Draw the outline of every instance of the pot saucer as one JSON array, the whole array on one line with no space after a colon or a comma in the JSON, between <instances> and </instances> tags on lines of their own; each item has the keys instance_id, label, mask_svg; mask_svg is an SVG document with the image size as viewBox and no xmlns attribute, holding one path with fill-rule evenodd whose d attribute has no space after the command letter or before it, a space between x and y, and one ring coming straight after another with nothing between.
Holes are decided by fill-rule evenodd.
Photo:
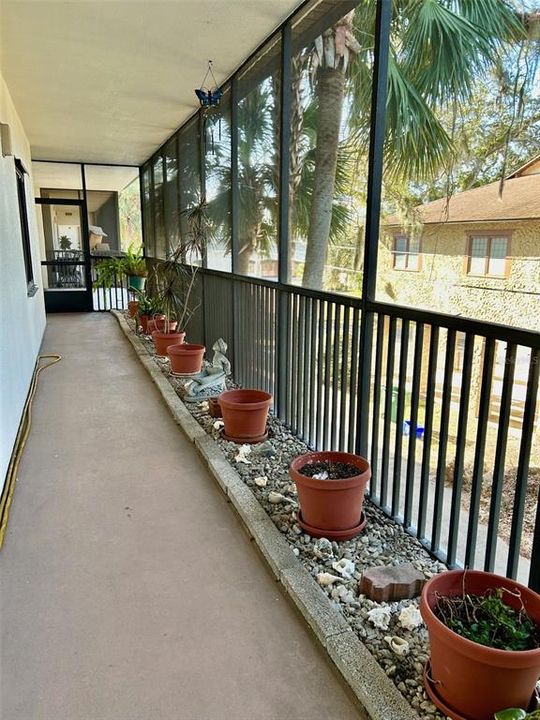
<instances>
[{"instance_id":1,"label":"pot saucer","mask_svg":"<svg viewBox=\"0 0 540 720\"><path fill-rule=\"evenodd\" d=\"M172 372L171 370L171 376L179 378L183 378L188 379L193 377L199 374L198 372L188 373L180 373Z\"/></svg>"},{"instance_id":2,"label":"pot saucer","mask_svg":"<svg viewBox=\"0 0 540 720\"><path fill-rule=\"evenodd\" d=\"M312 537L323 537L331 540L342 541L351 539L360 533L364 528L367 522L367 519L363 511L362 513L359 524L355 527L343 530L325 530L308 525L303 521L301 511L298 511L298 523L303 530Z\"/></svg>"},{"instance_id":3,"label":"pot saucer","mask_svg":"<svg viewBox=\"0 0 540 720\"><path fill-rule=\"evenodd\" d=\"M436 682L431 677L431 665L429 659L424 668L423 676L424 686L427 693L430 699L437 708L443 712L443 714L452 720L470 720L464 716L459 714L447 705L440 697L436 690Z\"/></svg>"},{"instance_id":4,"label":"pot saucer","mask_svg":"<svg viewBox=\"0 0 540 720\"><path fill-rule=\"evenodd\" d=\"M229 436L224 432L222 432L221 437L225 440L239 444L255 444L263 442L268 438L268 432L264 433L263 435L251 438L238 438Z\"/></svg>"}]
</instances>

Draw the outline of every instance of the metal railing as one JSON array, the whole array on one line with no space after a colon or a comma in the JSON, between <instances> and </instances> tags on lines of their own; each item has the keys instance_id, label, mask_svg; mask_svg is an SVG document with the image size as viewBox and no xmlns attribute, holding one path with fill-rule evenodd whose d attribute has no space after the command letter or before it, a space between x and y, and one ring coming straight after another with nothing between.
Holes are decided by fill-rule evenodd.
<instances>
[{"instance_id":1,"label":"metal railing","mask_svg":"<svg viewBox=\"0 0 540 720\"><path fill-rule=\"evenodd\" d=\"M534 332L408 308L331 294L201 268L198 278L199 307L189 327L190 340L210 346L221 335L229 344L235 379L241 384L273 392L275 414L313 448L367 453L372 469L369 498L419 540L435 556L452 566L480 567L516 577L540 589L540 509L529 472L532 449L540 453L537 418L540 359L540 336ZM363 347L361 325L370 319L373 341ZM367 437L367 446L362 449L362 436Z\"/></svg>"},{"instance_id":2,"label":"metal railing","mask_svg":"<svg viewBox=\"0 0 540 720\"><path fill-rule=\"evenodd\" d=\"M96 266L102 260L112 256L109 255L105 256L91 256L91 273L92 287L93 311L123 310L127 309L129 300L134 299L134 294L128 288L127 278L123 275L115 275L113 283L108 287L102 284L96 286L97 280Z\"/></svg>"}]
</instances>

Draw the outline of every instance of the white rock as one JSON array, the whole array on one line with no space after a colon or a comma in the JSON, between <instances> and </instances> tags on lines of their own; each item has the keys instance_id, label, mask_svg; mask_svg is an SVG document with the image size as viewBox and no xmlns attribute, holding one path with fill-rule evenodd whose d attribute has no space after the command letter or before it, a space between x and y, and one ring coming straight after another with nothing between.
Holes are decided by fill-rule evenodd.
<instances>
[{"instance_id":1,"label":"white rock","mask_svg":"<svg viewBox=\"0 0 540 720\"><path fill-rule=\"evenodd\" d=\"M343 558L338 561L332 563L332 568L338 572L344 578L348 580L352 578L352 574L354 573L355 569L355 564L350 560L346 558Z\"/></svg>"},{"instance_id":2,"label":"white rock","mask_svg":"<svg viewBox=\"0 0 540 720\"><path fill-rule=\"evenodd\" d=\"M350 604L356 601L353 593L344 585L339 585L333 589L331 594L332 598L340 601L346 604Z\"/></svg>"},{"instance_id":3,"label":"white rock","mask_svg":"<svg viewBox=\"0 0 540 720\"><path fill-rule=\"evenodd\" d=\"M268 480L266 476L260 476L254 478L254 483L259 487L265 487L267 484Z\"/></svg>"},{"instance_id":4,"label":"white rock","mask_svg":"<svg viewBox=\"0 0 540 720\"><path fill-rule=\"evenodd\" d=\"M409 630L415 629L423 624L422 616L418 608L413 604L402 609L398 617L398 624L403 628Z\"/></svg>"},{"instance_id":5,"label":"white rock","mask_svg":"<svg viewBox=\"0 0 540 720\"><path fill-rule=\"evenodd\" d=\"M327 471L323 471L320 473L318 473L314 475L313 476L314 479L324 480L328 479L329 476Z\"/></svg>"},{"instance_id":6,"label":"white rock","mask_svg":"<svg viewBox=\"0 0 540 720\"><path fill-rule=\"evenodd\" d=\"M384 639L387 643L392 651L399 656L404 656L408 654L409 650L409 645L408 641L404 639L397 636L386 636Z\"/></svg>"},{"instance_id":7,"label":"white rock","mask_svg":"<svg viewBox=\"0 0 540 720\"><path fill-rule=\"evenodd\" d=\"M317 582L322 586L329 586L336 582L340 582L341 578L330 573L326 572L321 572L316 575Z\"/></svg>"},{"instance_id":8,"label":"white rock","mask_svg":"<svg viewBox=\"0 0 540 720\"><path fill-rule=\"evenodd\" d=\"M272 491L268 494L268 501L273 504L278 504L286 501L287 499L285 496L278 492Z\"/></svg>"},{"instance_id":9,"label":"white rock","mask_svg":"<svg viewBox=\"0 0 540 720\"><path fill-rule=\"evenodd\" d=\"M213 428L217 430L218 430L223 427L224 427L224 422L221 420L216 420L213 424Z\"/></svg>"},{"instance_id":10,"label":"white rock","mask_svg":"<svg viewBox=\"0 0 540 720\"><path fill-rule=\"evenodd\" d=\"M209 409L209 404L207 401L203 401L199 404L199 408L204 411L208 411Z\"/></svg>"},{"instance_id":11,"label":"white rock","mask_svg":"<svg viewBox=\"0 0 540 720\"><path fill-rule=\"evenodd\" d=\"M376 627L383 629L388 629L391 617L391 613L388 607L377 606L375 607L367 613L368 620Z\"/></svg>"},{"instance_id":12,"label":"white rock","mask_svg":"<svg viewBox=\"0 0 540 720\"><path fill-rule=\"evenodd\" d=\"M251 464L251 461L247 459L247 455L251 454L251 448L249 444L241 445L235 458L235 462L240 463Z\"/></svg>"}]
</instances>

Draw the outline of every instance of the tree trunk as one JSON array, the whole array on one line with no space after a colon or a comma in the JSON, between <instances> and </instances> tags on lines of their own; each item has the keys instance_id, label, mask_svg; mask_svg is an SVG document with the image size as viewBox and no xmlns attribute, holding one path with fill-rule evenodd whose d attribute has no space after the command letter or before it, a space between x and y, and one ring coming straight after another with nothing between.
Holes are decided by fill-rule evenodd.
<instances>
[{"instance_id":1,"label":"tree trunk","mask_svg":"<svg viewBox=\"0 0 540 720\"><path fill-rule=\"evenodd\" d=\"M242 275L247 275L249 271L250 260L253 253L254 247L252 243L242 243L242 248L239 252L238 257L238 273Z\"/></svg>"},{"instance_id":2,"label":"tree trunk","mask_svg":"<svg viewBox=\"0 0 540 720\"><path fill-rule=\"evenodd\" d=\"M328 247L332 211L342 109L344 96L345 77L342 69L322 68L319 72L317 87L319 121L315 154L314 185L311 205L310 220L303 280L303 286L322 289L324 269Z\"/></svg>"}]
</instances>

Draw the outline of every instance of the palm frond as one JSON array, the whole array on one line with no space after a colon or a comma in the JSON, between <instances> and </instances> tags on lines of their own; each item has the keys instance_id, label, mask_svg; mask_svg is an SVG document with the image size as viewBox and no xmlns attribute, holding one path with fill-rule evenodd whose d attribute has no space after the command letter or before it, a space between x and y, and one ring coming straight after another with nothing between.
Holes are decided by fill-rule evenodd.
<instances>
[{"instance_id":1,"label":"palm frond","mask_svg":"<svg viewBox=\"0 0 540 720\"><path fill-rule=\"evenodd\" d=\"M406 177L410 180L418 180L435 175L454 152L451 140L432 109L401 69L391 52L389 62L386 131L385 146L386 170L390 175Z\"/></svg>"},{"instance_id":2,"label":"palm frond","mask_svg":"<svg viewBox=\"0 0 540 720\"><path fill-rule=\"evenodd\" d=\"M481 26L474 25L467 17L457 14L438 0L421 0L412 7L405 32L403 33L401 46L403 71L414 84L422 97L434 103L440 103L446 98L467 99L470 95L473 82L488 60L494 60L495 54L491 34Z\"/></svg>"}]
</instances>

